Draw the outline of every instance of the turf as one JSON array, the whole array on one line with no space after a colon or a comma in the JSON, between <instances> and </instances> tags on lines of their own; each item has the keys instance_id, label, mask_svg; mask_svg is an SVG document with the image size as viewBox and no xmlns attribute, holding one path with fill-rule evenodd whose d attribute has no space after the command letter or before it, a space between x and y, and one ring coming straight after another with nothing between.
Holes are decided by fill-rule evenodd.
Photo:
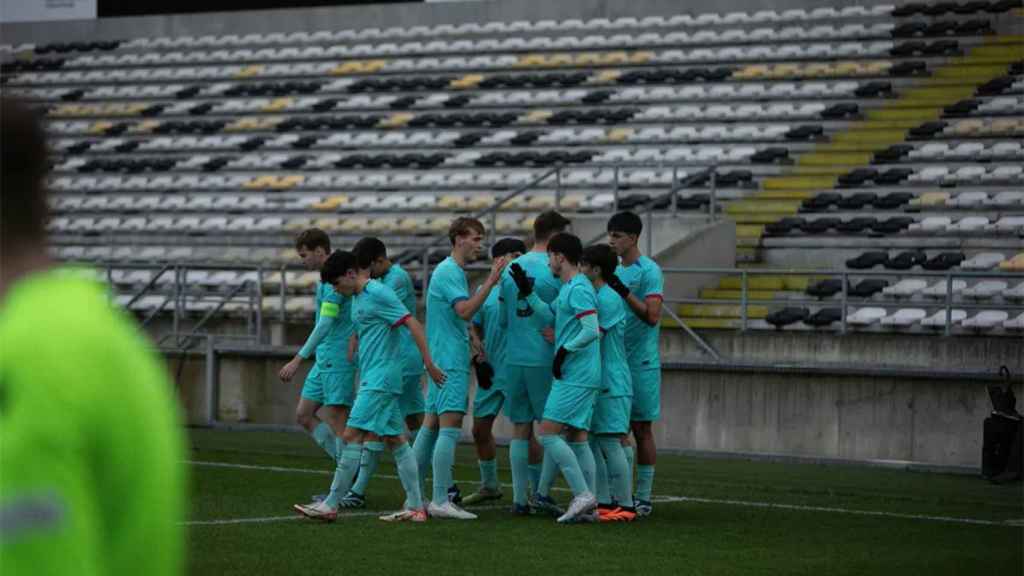
<instances>
[{"instance_id":1,"label":"turf","mask_svg":"<svg viewBox=\"0 0 1024 576\"><path fill-rule=\"evenodd\" d=\"M362 576L421 572L453 574L598 574L602 573L691 574L913 574L1018 573L1024 561L1024 495L1020 484L996 487L974 477L843 466L790 464L669 456L660 456L655 484L656 503L652 517L629 525L557 525L549 517L511 517L507 512L511 488L499 506L480 510L475 522L431 521L424 525L388 525L367 512L396 510L404 499L389 456L385 455L367 494L368 509L329 525L291 518L291 504L308 502L312 494L326 491L333 465L305 435L288 433L232 432L192 429L192 461L289 469L284 471L191 464L191 522L272 518L269 522L188 525L190 574L299 574L329 571ZM454 475L465 493L472 491L479 476L471 446L460 446ZM511 482L507 469L499 470L502 482ZM569 496L563 489L554 494L565 503ZM499 452L499 464L507 464L507 453ZM994 524L967 523L962 520L981 520Z\"/></svg>"}]
</instances>

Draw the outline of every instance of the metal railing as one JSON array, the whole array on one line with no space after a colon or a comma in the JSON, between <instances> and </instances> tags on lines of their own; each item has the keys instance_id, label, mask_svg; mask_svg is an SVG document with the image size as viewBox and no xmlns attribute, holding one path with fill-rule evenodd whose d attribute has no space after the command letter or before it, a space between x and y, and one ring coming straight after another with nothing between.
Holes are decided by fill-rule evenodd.
<instances>
[{"instance_id":1,"label":"metal railing","mask_svg":"<svg viewBox=\"0 0 1024 576\"><path fill-rule=\"evenodd\" d=\"M952 314L953 309L1024 311L1024 305L1002 302L994 306L990 303L972 302L964 297L954 298L954 280L967 280L996 279L1024 281L1024 273L1005 272L923 271L896 271L793 269L682 268L663 268L665 276L695 274L740 277L740 299L679 298L664 300L669 304L738 305L740 309L740 331L746 331L750 326L750 307L754 305L807 306L838 305L840 309L839 332L845 334L850 328L847 316L851 305L876 307L888 310L914 307L940 309L945 312L944 335L951 336L953 327ZM923 300L892 296L888 299L881 300L870 297L861 298L850 296L851 279L863 280L870 278L931 279L945 282L945 293L940 300ZM842 286L837 296L818 298L804 293L804 297L762 299L751 297L750 279L759 276L796 276L822 279L838 279Z\"/></svg>"}]
</instances>

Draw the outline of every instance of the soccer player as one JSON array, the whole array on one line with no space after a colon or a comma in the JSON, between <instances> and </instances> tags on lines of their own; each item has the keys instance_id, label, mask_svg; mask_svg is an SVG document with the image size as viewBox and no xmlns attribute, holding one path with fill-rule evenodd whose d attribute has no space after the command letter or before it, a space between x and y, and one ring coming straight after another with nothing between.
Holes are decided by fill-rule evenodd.
<instances>
[{"instance_id":1,"label":"soccer player","mask_svg":"<svg viewBox=\"0 0 1024 576\"><path fill-rule=\"evenodd\" d=\"M371 279L378 280L393 291L406 308L409 314L416 315L416 296L411 277L399 264L390 261L385 244L380 239L373 237L364 237L355 244L353 251L360 262L366 262ZM399 330L402 360L402 392L399 402L404 420L413 442L422 423L425 406L421 380L424 368L420 353L406 326L401 326ZM369 434L363 444L364 449L356 482L340 502L341 508L361 508L365 506L365 490L370 479L376 470L384 444Z\"/></svg>"},{"instance_id":2,"label":"soccer player","mask_svg":"<svg viewBox=\"0 0 1024 576\"><path fill-rule=\"evenodd\" d=\"M542 329L553 325L538 326L534 311L521 296L511 274L507 271L502 278L501 295L507 321L507 340L516 344L508 348L506 356L506 415L514 425L514 435L509 449L513 488L513 513L531 514L530 483L537 493L532 500L533 505L552 514L559 515L563 513L550 498L539 494L541 451L534 448L534 423L541 420L552 382L551 366L554 354L553 344L543 337ZM513 260L531 280L533 293L543 302L548 304L554 302L561 288L561 282L553 275L549 266L548 243L552 236L566 230L570 224L569 220L554 210L539 214L533 225L534 243L531 251Z\"/></svg>"},{"instance_id":3,"label":"soccer player","mask_svg":"<svg viewBox=\"0 0 1024 576\"><path fill-rule=\"evenodd\" d=\"M490 272L480 289L470 297L464 267L479 257L485 230L481 222L473 218L459 217L450 224L448 237L452 246L451 254L435 268L427 288L426 307L427 338L439 367L448 377L445 383L429 378L426 418L414 445L418 464L425 467L432 457L433 489L428 511L432 517L474 520L476 515L465 511L449 500L448 489L451 484L456 445L461 434L462 419L467 411L470 361L470 348L467 322L471 320L489 296L508 260L504 257L493 260Z\"/></svg>"},{"instance_id":4,"label":"soccer player","mask_svg":"<svg viewBox=\"0 0 1024 576\"><path fill-rule=\"evenodd\" d=\"M551 369L554 380L544 408L540 429L540 441L545 451L545 459L550 458L561 470L574 495L566 512L557 519L560 523L596 520L595 463L588 439L588 432L598 391L602 386L596 294L591 283L578 269L583 250L579 237L561 232L550 239L548 245L550 271L563 283L553 306L542 302L534 292L530 279L522 268L516 264L510 271L520 293L544 325L554 320L556 350ZM566 430L569 443L560 435Z\"/></svg>"},{"instance_id":5,"label":"soccer player","mask_svg":"<svg viewBox=\"0 0 1024 576\"><path fill-rule=\"evenodd\" d=\"M0 379L0 574L7 576L57 574L145 574L149 576L177 576L184 572L186 485L185 448L179 407L162 361L129 316L111 306L106 286L59 266L48 257L46 223L48 216L45 180L48 162L45 132L37 115L19 102L0 97Z\"/></svg>"},{"instance_id":6,"label":"soccer player","mask_svg":"<svg viewBox=\"0 0 1024 576\"><path fill-rule=\"evenodd\" d=\"M404 424L401 409L403 355L400 328L405 326L418 349L426 369L434 381L444 384L446 375L435 366L429 352L423 328L391 289L370 277L370 260L359 261L351 252L336 251L327 259L321 273L323 281L339 293L351 298L352 320L359 339L359 359L360 389L342 437L342 447L329 495L324 501L311 505L296 505L295 509L309 518L331 521L336 520L339 500L349 491L352 480L360 465L363 441L369 433L380 437L393 453L399 476L406 493L406 509L380 518L386 521L426 522L427 514L423 506L416 460L404 436Z\"/></svg>"},{"instance_id":7,"label":"soccer player","mask_svg":"<svg viewBox=\"0 0 1024 576\"><path fill-rule=\"evenodd\" d=\"M627 316L622 298L607 285L618 264L618 257L607 244L598 244L584 249L580 271L587 276L597 293L597 307L601 338L601 365L603 386L599 394L590 426L590 442L596 465L596 493L601 522L630 521L635 519L632 496L632 471L621 442L629 435L632 398L632 382L625 349L624 334Z\"/></svg>"},{"instance_id":8,"label":"soccer player","mask_svg":"<svg viewBox=\"0 0 1024 576\"><path fill-rule=\"evenodd\" d=\"M467 506L500 499L503 495L497 478L496 446L493 434L493 424L505 401L505 388L506 368L505 364L507 319L501 304L500 290L492 290L484 304L473 318L473 335L478 347L483 349L473 360L478 384L473 406L473 435L481 477L481 485L477 492L466 497L462 503ZM504 238L493 245L491 252L492 259L497 259L506 256L510 259L517 258L527 251L524 241L514 238Z\"/></svg>"},{"instance_id":9,"label":"soccer player","mask_svg":"<svg viewBox=\"0 0 1024 576\"><path fill-rule=\"evenodd\" d=\"M620 259L620 265L607 284L621 296L631 313L627 315L625 334L627 357L633 385L633 402L631 410L631 429L636 442L637 474L636 511L638 516L648 516L652 511L651 496L656 460L656 447L651 425L660 418L660 400L661 372L659 342L660 318L663 299L663 277L660 267L650 258L640 253L638 241L643 228L641 218L634 213L626 211L615 214L607 224L609 243ZM627 447L627 458L632 450Z\"/></svg>"},{"instance_id":10,"label":"soccer player","mask_svg":"<svg viewBox=\"0 0 1024 576\"><path fill-rule=\"evenodd\" d=\"M350 310L351 299L338 295L328 283L318 282L316 287L315 306L315 327L295 357L279 370L279 377L282 382L289 382L304 360L316 353L315 364L306 377L296 410L296 421L312 436L314 440L332 459L337 460L339 455L337 440L344 429L355 396L354 385L356 367L346 354L349 339L353 332ZM307 270L320 270L330 254L330 241L328 235L320 229L312 228L302 232L296 239L296 250ZM317 416L319 410L327 422L321 421Z\"/></svg>"}]
</instances>

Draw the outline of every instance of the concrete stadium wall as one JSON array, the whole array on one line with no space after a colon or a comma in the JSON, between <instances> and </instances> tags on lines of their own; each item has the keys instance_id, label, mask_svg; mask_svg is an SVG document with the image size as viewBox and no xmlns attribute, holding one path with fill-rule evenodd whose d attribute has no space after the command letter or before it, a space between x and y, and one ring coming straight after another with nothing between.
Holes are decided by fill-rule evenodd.
<instances>
[{"instance_id":1,"label":"concrete stadium wall","mask_svg":"<svg viewBox=\"0 0 1024 576\"><path fill-rule=\"evenodd\" d=\"M995 372L999 365L1008 364L1017 376L1018 391L1024 362L1019 341L993 338L924 338L911 336L865 335L832 336L819 334L789 338L784 335L731 335L705 335L720 350L747 351L750 359L772 362L753 367L738 360L717 365L671 361L679 356L667 355L662 388L662 421L655 426L659 449L673 451L865 462L896 462L937 467L977 468L980 464L982 422L991 410L984 381L968 375L961 378L930 374L930 368ZM278 381L277 372L294 351L289 346L220 355L218 418L221 422L287 426L294 424L294 408L308 364L289 385ZM206 425L205 365L201 356L186 358L178 384L190 425ZM500 439L511 437L511 425L501 418L495 430ZM813 360L845 363L834 367L801 368ZM896 364L920 367L916 370L871 372ZM667 351L682 339L674 330L665 337ZM177 370L180 359L169 356L172 373ZM470 421L464 422L464 438L469 439Z\"/></svg>"},{"instance_id":2,"label":"concrete stadium wall","mask_svg":"<svg viewBox=\"0 0 1024 576\"><path fill-rule=\"evenodd\" d=\"M790 8L843 7L850 3L842 0L690 0L684 3L677 0L560 0L515 0L447 3L367 5L343 7L119 18L51 23L11 23L0 26L0 37L4 43L16 45L27 42L62 42L166 36L307 31L401 26L432 25L447 23L529 20L665 15L736 11L779 10ZM857 5L901 4L905 1L857 0Z\"/></svg>"}]
</instances>

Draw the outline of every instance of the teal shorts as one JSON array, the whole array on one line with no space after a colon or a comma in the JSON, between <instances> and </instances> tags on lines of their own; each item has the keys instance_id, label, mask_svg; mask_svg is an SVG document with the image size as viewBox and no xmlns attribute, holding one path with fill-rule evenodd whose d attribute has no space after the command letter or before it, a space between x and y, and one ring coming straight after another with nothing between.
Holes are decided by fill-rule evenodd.
<instances>
[{"instance_id":1,"label":"teal shorts","mask_svg":"<svg viewBox=\"0 0 1024 576\"><path fill-rule=\"evenodd\" d=\"M552 385L553 378L550 367L535 367L511 365L504 368L505 376L506 415L513 423L524 424L541 420L544 415L545 408Z\"/></svg>"},{"instance_id":2,"label":"teal shorts","mask_svg":"<svg viewBox=\"0 0 1024 576\"><path fill-rule=\"evenodd\" d=\"M630 419L635 422L654 422L660 418L660 402L661 372L660 368L631 371L633 387L633 400Z\"/></svg>"},{"instance_id":3,"label":"teal shorts","mask_svg":"<svg viewBox=\"0 0 1024 576\"><path fill-rule=\"evenodd\" d=\"M348 365L328 371L322 371L319 366L314 365L306 377L301 393L301 397L320 404L333 406L340 405L352 407L355 397L355 384L356 366Z\"/></svg>"},{"instance_id":4,"label":"teal shorts","mask_svg":"<svg viewBox=\"0 0 1024 576\"><path fill-rule=\"evenodd\" d=\"M442 368L447 376L446 382L441 386L437 386L432 379L428 378L428 393L426 401L426 412L430 414L440 414L451 412L466 414L468 402L469 375L468 370L464 371L446 370Z\"/></svg>"},{"instance_id":5,"label":"teal shorts","mask_svg":"<svg viewBox=\"0 0 1024 576\"><path fill-rule=\"evenodd\" d=\"M589 430L599 389L559 382L552 386L548 399L543 412L543 420L561 423L580 430Z\"/></svg>"},{"instance_id":6,"label":"teal shorts","mask_svg":"<svg viewBox=\"0 0 1024 576\"><path fill-rule=\"evenodd\" d=\"M377 390L361 390L358 394L348 419L347 427L356 429L382 436L400 436L404 431L404 420L401 412L399 400L400 395Z\"/></svg>"},{"instance_id":7,"label":"teal shorts","mask_svg":"<svg viewBox=\"0 0 1024 576\"><path fill-rule=\"evenodd\" d=\"M403 387L399 402L403 418L410 415L421 414L425 412L425 402L422 384L422 374L414 375L403 375Z\"/></svg>"},{"instance_id":8,"label":"teal shorts","mask_svg":"<svg viewBox=\"0 0 1024 576\"><path fill-rule=\"evenodd\" d=\"M598 397L595 407L589 430L595 434L626 435L630 430L630 417L632 402L632 397L626 396L618 396L616 397Z\"/></svg>"},{"instance_id":9,"label":"teal shorts","mask_svg":"<svg viewBox=\"0 0 1024 576\"><path fill-rule=\"evenodd\" d=\"M473 417L478 418L497 417L500 412L505 401L505 386L503 382L503 378L496 373L492 385L489 389L485 390L477 386L476 393L473 405Z\"/></svg>"}]
</instances>

